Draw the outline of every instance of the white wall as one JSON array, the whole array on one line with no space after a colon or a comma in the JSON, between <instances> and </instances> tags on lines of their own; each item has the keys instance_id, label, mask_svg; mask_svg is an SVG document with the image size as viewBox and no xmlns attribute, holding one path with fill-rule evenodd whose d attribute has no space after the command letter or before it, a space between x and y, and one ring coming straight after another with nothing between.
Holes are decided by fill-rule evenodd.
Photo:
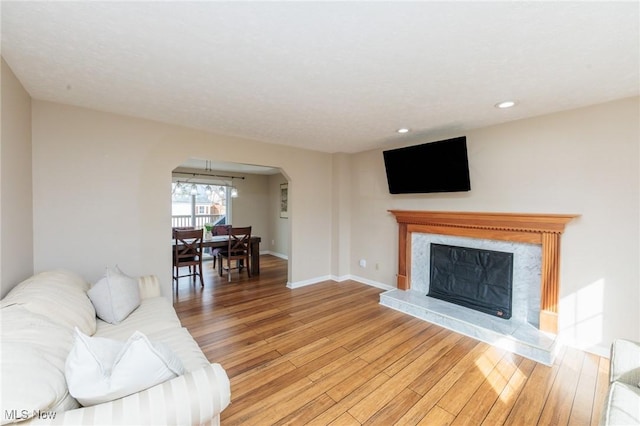
<instances>
[{"instance_id":1,"label":"white wall","mask_svg":"<svg viewBox=\"0 0 640 426\"><path fill-rule=\"evenodd\" d=\"M387 188L381 149L354 155L351 159L352 172L351 273L381 283L395 286L397 262L397 224L387 209L551 213L577 213L582 217L569 223L562 238L561 254L560 325L562 338L573 345L603 353L614 338L623 337L640 340L640 319L638 307L640 302L639 245L640 220L639 97L618 101L467 132L472 190L467 193L415 195L389 195ZM368 267L364 269L356 265L360 258L368 259ZM381 266L379 270L371 268L376 262Z\"/></svg>"},{"instance_id":2,"label":"white wall","mask_svg":"<svg viewBox=\"0 0 640 426\"><path fill-rule=\"evenodd\" d=\"M106 266L117 264L126 272L133 275L153 273L161 278L165 295L171 295L171 259L168 233L171 213L170 198L171 171L189 158L205 158L217 161L257 164L278 167L286 172L292 194L296 194L290 201L291 214L296 218L291 223L291 252L305 255L290 256L289 282L313 280L328 273L330 266L330 226L331 219L327 209L331 200L331 187L316 184L331 180L331 155L218 135L160 123L42 101L33 100L34 257L34 270L39 271L51 268L67 267L77 271L90 281L98 279ZM296 187L305 188L315 187L314 191L295 191ZM234 217L234 223L243 219Z\"/></svg>"},{"instance_id":3,"label":"white wall","mask_svg":"<svg viewBox=\"0 0 640 426\"><path fill-rule=\"evenodd\" d=\"M32 193L31 132L31 98L20 83L4 60L1 60L1 97L0 192L0 297L4 296L10 289L33 273L33 216Z\"/></svg>"}]
</instances>

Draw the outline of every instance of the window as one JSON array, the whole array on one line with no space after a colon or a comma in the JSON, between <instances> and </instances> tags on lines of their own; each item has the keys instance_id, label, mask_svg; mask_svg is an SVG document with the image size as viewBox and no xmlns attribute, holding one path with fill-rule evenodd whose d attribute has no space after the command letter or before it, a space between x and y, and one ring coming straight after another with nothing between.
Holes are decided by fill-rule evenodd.
<instances>
[{"instance_id":1,"label":"window","mask_svg":"<svg viewBox=\"0 0 640 426\"><path fill-rule=\"evenodd\" d=\"M225 187L221 186L206 184L175 181L172 185L172 227L185 227L189 226L200 228L208 223L213 224L223 224L227 223L227 192Z\"/></svg>"}]
</instances>

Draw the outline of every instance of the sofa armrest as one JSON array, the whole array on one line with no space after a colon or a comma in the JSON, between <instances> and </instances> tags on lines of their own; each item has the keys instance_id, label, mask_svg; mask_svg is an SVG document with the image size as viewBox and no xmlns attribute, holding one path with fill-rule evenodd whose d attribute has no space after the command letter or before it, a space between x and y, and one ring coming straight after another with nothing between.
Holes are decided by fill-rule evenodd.
<instances>
[{"instance_id":1,"label":"sofa armrest","mask_svg":"<svg viewBox=\"0 0 640 426\"><path fill-rule=\"evenodd\" d=\"M142 276L138 278L138 283L140 291L140 295L141 299L156 297L161 297L161 290L160 283L156 275L149 275L147 276Z\"/></svg>"},{"instance_id":2,"label":"sofa armrest","mask_svg":"<svg viewBox=\"0 0 640 426\"><path fill-rule=\"evenodd\" d=\"M611 346L610 373L610 382L618 381L635 386L640 386L640 343L622 339L616 339Z\"/></svg>"},{"instance_id":3,"label":"sofa armrest","mask_svg":"<svg viewBox=\"0 0 640 426\"><path fill-rule=\"evenodd\" d=\"M225 371L219 364L211 364L145 390L114 401L57 413L54 417L48 412L46 418L33 418L25 423L31 424L108 425L122 425L145 424L159 425L174 424L194 424L217 423L210 420L217 417L230 403L230 383Z\"/></svg>"}]
</instances>

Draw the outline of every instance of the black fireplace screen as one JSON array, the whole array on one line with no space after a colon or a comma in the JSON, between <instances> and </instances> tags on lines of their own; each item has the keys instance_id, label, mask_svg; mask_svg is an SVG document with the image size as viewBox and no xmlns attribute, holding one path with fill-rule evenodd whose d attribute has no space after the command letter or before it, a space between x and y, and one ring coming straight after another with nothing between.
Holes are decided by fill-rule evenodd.
<instances>
[{"instance_id":1,"label":"black fireplace screen","mask_svg":"<svg viewBox=\"0 0 640 426\"><path fill-rule=\"evenodd\" d=\"M508 320L512 314L512 297L513 253L493 251L437 244L431 244L430 284L428 296L454 303L489 314Z\"/></svg>"}]
</instances>

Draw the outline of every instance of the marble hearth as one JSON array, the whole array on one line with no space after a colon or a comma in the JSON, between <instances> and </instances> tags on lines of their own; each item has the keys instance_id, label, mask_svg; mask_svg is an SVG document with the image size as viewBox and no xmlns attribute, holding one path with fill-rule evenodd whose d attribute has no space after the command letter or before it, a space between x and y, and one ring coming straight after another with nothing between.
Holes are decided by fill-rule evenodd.
<instances>
[{"instance_id":1,"label":"marble hearth","mask_svg":"<svg viewBox=\"0 0 640 426\"><path fill-rule=\"evenodd\" d=\"M504 349L546 365L551 365L559 349L556 343L555 336L542 332L534 326L525 322L505 320L457 305L426 296L422 293L415 291L391 290L380 295L380 304L418 318Z\"/></svg>"},{"instance_id":2,"label":"marble hearth","mask_svg":"<svg viewBox=\"0 0 640 426\"><path fill-rule=\"evenodd\" d=\"M400 225L399 241L400 245L398 283L398 289L380 294L380 304L505 349L547 365L552 364L558 348L555 337L557 314L559 252L559 236L567 222L576 215L527 215L484 213L421 212L393 211ZM442 244L514 253L512 318L506 320L471 309L427 296L429 285L430 243Z\"/></svg>"}]
</instances>

